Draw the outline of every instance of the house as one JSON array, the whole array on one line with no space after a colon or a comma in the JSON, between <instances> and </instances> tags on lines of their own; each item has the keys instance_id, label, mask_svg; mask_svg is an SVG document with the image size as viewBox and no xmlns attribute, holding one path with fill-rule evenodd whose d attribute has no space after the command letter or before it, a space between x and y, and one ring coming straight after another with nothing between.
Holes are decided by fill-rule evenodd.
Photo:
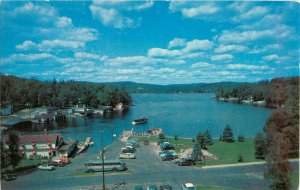
<instances>
[{"instance_id":1,"label":"house","mask_svg":"<svg viewBox=\"0 0 300 190\"><path fill-rule=\"evenodd\" d=\"M63 138L61 134L50 134L44 133L46 134L26 135L19 135L19 145L20 155L23 155L24 157L29 159L35 156L40 157L50 157L57 156L58 154L58 148L62 145L63 141ZM3 141L6 145L7 147L8 140L8 136L3 136Z\"/></svg>"},{"instance_id":2,"label":"house","mask_svg":"<svg viewBox=\"0 0 300 190\"><path fill-rule=\"evenodd\" d=\"M33 123L29 120L24 119L17 117L12 117L6 120L2 121L1 120L1 125L4 127L10 128L14 127L15 128L20 128L24 127L31 126L31 123Z\"/></svg>"},{"instance_id":3,"label":"house","mask_svg":"<svg viewBox=\"0 0 300 190\"><path fill-rule=\"evenodd\" d=\"M147 130L148 133L152 135L157 136L161 133L163 133L162 129L160 128L155 128Z\"/></svg>"},{"instance_id":4,"label":"house","mask_svg":"<svg viewBox=\"0 0 300 190\"><path fill-rule=\"evenodd\" d=\"M78 142L79 144L78 140L73 140L69 141L64 142L64 144L60 147L59 152L59 156L62 157L67 157L69 158L73 156L76 152L78 148Z\"/></svg>"}]
</instances>

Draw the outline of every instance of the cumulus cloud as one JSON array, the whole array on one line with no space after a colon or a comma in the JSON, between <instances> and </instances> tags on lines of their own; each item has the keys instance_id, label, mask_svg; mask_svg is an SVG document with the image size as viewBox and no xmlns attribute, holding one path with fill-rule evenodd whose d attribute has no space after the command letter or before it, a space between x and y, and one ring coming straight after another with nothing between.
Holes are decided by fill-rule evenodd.
<instances>
[{"instance_id":1,"label":"cumulus cloud","mask_svg":"<svg viewBox=\"0 0 300 190\"><path fill-rule=\"evenodd\" d=\"M195 69L193 68L213 68L216 66L214 64L210 64L206 62L197 62L199 63L192 64L191 67L191 68Z\"/></svg>"},{"instance_id":2,"label":"cumulus cloud","mask_svg":"<svg viewBox=\"0 0 300 190\"><path fill-rule=\"evenodd\" d=\"M61 28L66 27L72 25L72 20L70 18L66 17L62 16L64 17L58 17L58 18L56 22L56 26Z\"/></svg>"},{"instance_id":3,"label":"cumulus cloud","mask_svg":"<svg viewBox=\"0 0 300 190\"><path fill-rule=\"evenodd\" d=\"M21 50L27 50L36 46L36 43L33 42L29 40L24 41L22 44L20 44L16 45L16 49Z\"/></svg>"},{"instance_id":4,"label":"cumulus cloud","mask_svg":"<svg viewBox=\"0 0 300 190\"><path fill-rule=\"evenodd\" d=\"M222 44L214 50L217 53L233 52L243 52L247 50L248 48L246 46L242 45L224 45Z\"/></svg>"},{"instance_id":5,"label":"cumulus cloud","mask_svg":"<svg viewBox=\"0 0 300 190\"><path fill-rule=\"evenodd\" d=\"M136 1L137 2L115 1L93 1L92 5L90 7L90 11L91 11L94 18L100 20L103 25L108 26L112 26L115 28L130 28L134 27L139 26L141 19L141 18L136 19L126 15L133 11L138 11L149 8L153 6L153 1L140 2Z\"/></svg>"},{"instance_id":6,"label":"cumulus cloud","mask_svg":"<svg viewBox=\"0 0 300 190\"><path fill-rule=\"evenodd\" d=\"M214 61L219 61L231 59L234 57L230 54L221 54L219 55L215 55L211 56L211 60Z\"/></svg>"},{"instance_id":7,"label":"cumulus cloud","mask_svg":"<svg viewBox=\"0 0 300 190\"><path fill-rule=\"evenodd\" d=\"M92 59L100 61L103 61L107 59L108 57L104 55L100 55L94 54L83 52L76 52L74 56L76 57L74 58L87 59Z\"/></svg>"},{"instance_id":8,"label":"cumulus cloud","mask_svg":"<svg viewBox=\"0 0 300 190\"><path fill-rule=\"evenodd\" d=\"M259 48L257 47L255 47L249 51L249 53L254 54L263 53L268 51L272 51L279 50L283 47L279 44L270 44L268 45L267 45L263 47Z\"/></svg>"},{"instance_id":9,"label":"cumulus cloud","mask_svg":"<svg viewBox=\"0 0 300 190\"><path fill-rule=\"evenodd\" d=\"M202 40L194 39L196 40L188 41L186 44L185 48L182 50L185 52L190 52L200 50L208 50L212 49L213 45L213 43L211 41L207 40Z\"/></svg>"},{"instance_id":10,"label":"cumulus cloud","mask_svg":"<svg viewBox=\"0 0 300 190\"><path fill-rule=\"evenodd\" d=\"M159 48L152 48L148 50L148 56L153 57L169 57L178 56L182 54L179 50L171 50Z\"/></svg>"},{"instance_id":11,"label":"cumulus cloud","mask_svg":"<svg viewBox=\"0 0 300 190\"><path fill-rule=\"evenodd\" d=\"M264 70L269 69L269 66L264 66L266 65L261 66L255 65L239 64L230 64L226 65L226 68L236 70Z\"/></svg>"},{"instance_id":12,"label":"cumulus cloud","mask_svg":"<svg viewBox=\"0 0 300 190\"><path fill-rule=\"evenodd\" d=\"M241 14L241 15L234 17L234 19L235 21L246 20L252 19L257 17L260 16L267 14L269 10L268 9L267 7L261 6L254 6L254 7L244 13Z\"/></svg>"},{"instance_id":13,"label":"cumulus cloud","mask_svg":"<svg viewBox=\"0 0 300 190\"><path fill-rule=\"evenodd\" d=\"M276 54L270 54L272 55L268 55L261 58L266 61L271 61L278 60L280 57Z\"/></svg>"},{"instance_id":14,"label":"cumulus cloud","mask_svg":"<svg viewBox=\"0 0 300 190\"><path fill-rule=\"evenodd\" d=\"M168 47L169 49L179 47L184 47L186 44L186 40L184 39L178 38L176 38L174 39L169 42Z\"/></svg>"},{"instance_id":15,"label":"cumulus cloud","mask_svg":"<svg viewBox=\"0 0 300 190\"><path fill-rule=\"evenodd\" d=\"M195 17L201 15L208 15L216 13L220 10L219 7L218 7L213 4L205 4L197 7L189 8L183 8L181 11L181 12L183 16L191 18L191 17Z\"/></svg>"}]
</instances>

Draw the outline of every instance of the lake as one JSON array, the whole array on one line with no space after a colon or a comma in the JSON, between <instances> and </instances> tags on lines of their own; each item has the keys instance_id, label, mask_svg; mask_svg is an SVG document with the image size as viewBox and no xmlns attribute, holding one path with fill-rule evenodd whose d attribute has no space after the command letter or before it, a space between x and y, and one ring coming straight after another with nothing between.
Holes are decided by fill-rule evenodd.
<instances>
[{"instance_id":1,"label":"lake","mask_svg":"<svg viewBox=\"0 0 300 190\"><path fill-rule=\"evenodd\" d=\"M62 124L55 124L51 126L47 126L48 131L52 133L61 133L65 140L72 139L77 139L80 141L84 141L86 137L91 136L96 145L89 151L98 152L101 144L101 137L103 134L103 144L108 146L116 137L111 136L113 133L119 136L123 130L129 130L133 128L137 132L143 132L151 128L162 128L164 132L167 136L172 136L177 135L180 137L195 137L201 131L208 129L213 138L218 138L223 131L226 124L229 124L233 130L234 136L243 135L246 137L254 137L257 133L262 131L267 118L271 115L272 110L264 108L218 101L212 98L213 94L133 94L134 105L127 112L123 113L116 112L107 118L86 118L82 117L72 118L68 118L67 122ZM131 126L131 120L144 116L148 117L148 123L143 125ZM39 132L43 131L43 126L38 127L36 126L25 132Z\"/></svg>"}]
</instances>

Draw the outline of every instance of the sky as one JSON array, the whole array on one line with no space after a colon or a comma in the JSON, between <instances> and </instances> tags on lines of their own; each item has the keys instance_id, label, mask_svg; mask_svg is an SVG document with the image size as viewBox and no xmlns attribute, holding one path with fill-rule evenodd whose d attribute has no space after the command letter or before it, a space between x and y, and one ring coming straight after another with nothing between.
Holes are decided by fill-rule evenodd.
<instances>
[{"instance_id":1,"label":"sky","mask_svg":"<svg viewBox=\"0 0 300 190\"><path fill-rule=\"evenodd\" d=\"M246 82L254 82L271 79L277 77L299 76L299 49L300 4L295 2L199 1L64 1L53 1L0 1L1 41L0 73L42 80L58 79L97 82L129 81L156 84L210 83L223 81Z\"/></svg>"}]
</instances>

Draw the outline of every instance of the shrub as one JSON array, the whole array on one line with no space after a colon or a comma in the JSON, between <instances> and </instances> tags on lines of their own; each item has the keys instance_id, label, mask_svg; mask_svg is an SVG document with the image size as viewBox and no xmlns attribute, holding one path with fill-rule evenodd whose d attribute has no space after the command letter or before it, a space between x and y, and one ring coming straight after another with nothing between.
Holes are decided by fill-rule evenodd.
<instances>
[{"instance_id":1,"label":"shrub","mask_svg":"<svg viewBox=\"0 0 300 190\"><path fill-rule=\"evenodd\" d=\"M179 139L177 134L176 136L175 134L174 139L174 140L178 140Z\"/></svg>"},{"instance_id":2,"label":"shrub","mask_svg":"<svg viewBox=\"0 0 300 190\"><path fill-rule=\"evenodd\" d=\"M243 161L243 157L244 156L240 155L238 157L238 162L243 162L244 160Z\"/></svg>"},{"instance_id":3,"label":"shrub","mask_svg":"<svg viewBox=\"0 0 300 190\"><path fill-rule=\"evenodd\" d=\"M245 142L245 137L243 135L239 135L238 138L238 142Z\"/></svg>"},{"instance_id":4,"label":"shrub","mask_svg":"<svg viewBox=\"0 0 300 190\"><path fill-rule=\"evenodd\" d=\"M166 136L162 133L161 133L157 136L161 139L164 139L165 137Z\"/></svg>"}]
</instances>

